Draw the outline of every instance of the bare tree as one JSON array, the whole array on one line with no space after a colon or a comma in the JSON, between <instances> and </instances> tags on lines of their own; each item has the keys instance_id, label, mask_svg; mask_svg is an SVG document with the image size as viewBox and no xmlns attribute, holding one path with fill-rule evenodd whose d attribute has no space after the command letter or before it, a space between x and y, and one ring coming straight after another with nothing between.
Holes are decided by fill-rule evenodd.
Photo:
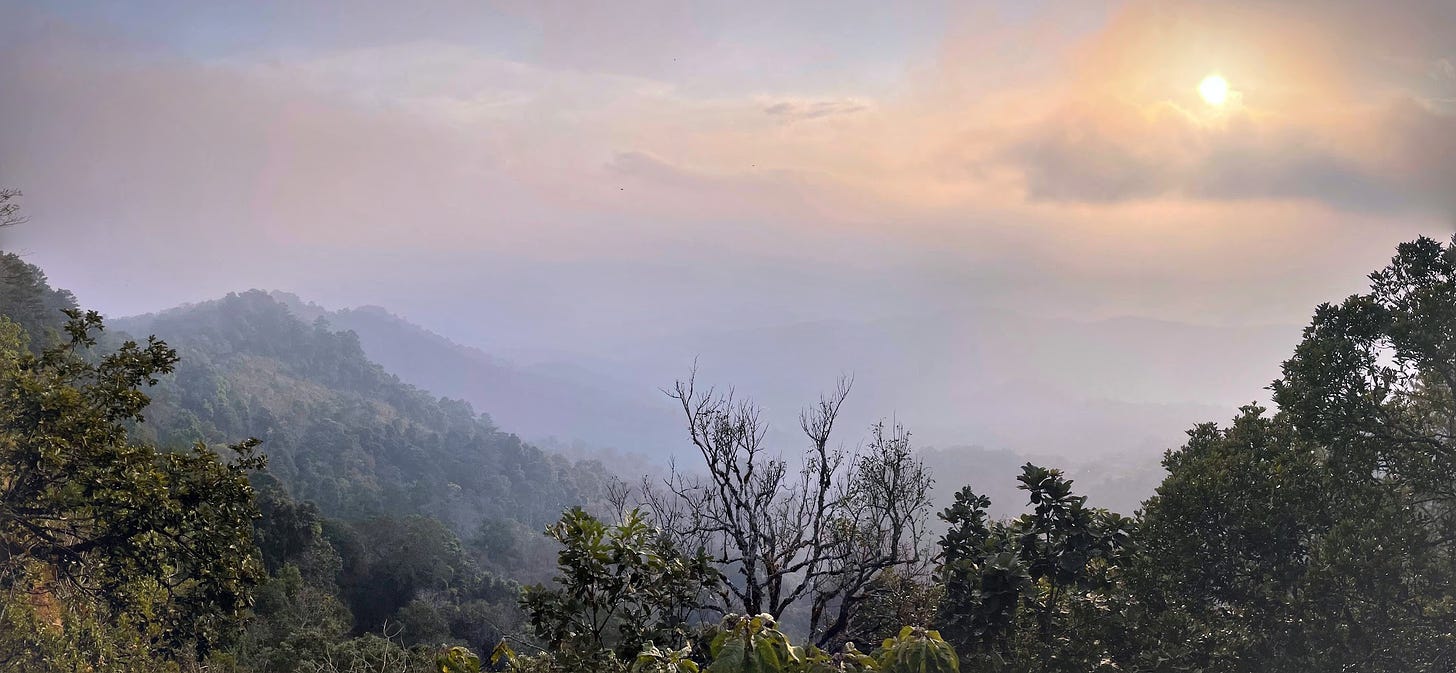
<instances>
[{"instance_id":1,"label":"bare tree","mask_svg":"<svg viewBox=\"0 0 1456 673\"><path fill-rule=\"evenodd\" d=\"M835 393L823 397L816 409L804 411L800 423L811 444L797 475L791 475L788 462L767 450L763 443L768 428L757 407L747 400L735 399L734 392L698 391L692 376L686 382L678 381L670 395L682 405L693 445L699 450L707 476L689 475L674 470L666 485L674 498L658 521L674 520L682 536L714 555L728 577L724 590L746 614L768 613L776 616L809 593L828 552L822 543L836 473L843 461L843 453L829 449L829 435L851 384L842 380Z\"/></svg>"},{"instance_id":2,"label":"bare tree","mask_svg":"<svg viewBox=\"0 0 1456 673\"><path fill-rule=\"evenodd\" d=\"M897 426L890 437L877 425L874 441L863 456L831 447L831 434L853 383L847 377L800 415L800 428L809 442L796 468L764 445L768 427L754 403L735 397L734 391L698 390L693 373L686 381L678 381L668 395L681 404L691 441L701 456L706 474L673 470L659 490L644 480L643 503L686 550L701 550L715 558L727 578L722 590L723 608L749 614L767 613L777 618L801 600L809 604L812 633L822 643L841 635L872 578L885 569L912 566L921 561L920 548L929 507L927 474L910 452L907 433Z\"/></svg>"},{"instance_id":3,"label":"bare tree","mask_svg":"<svg viewBox=\"0 0 1456 673\"><path fill-rule=\"evenodd\" d=\"M22 194L19 190L0 188L0 227L7 227L26 222L28 218L20 214L20 206L18 199Z\"/></svg>"},{"instance_id":4,"label":"bare tree","mask_svg":"<svg viewBox=\"0 0 1456 673\"><path fill-rule=\"evenodd\" d=\"M921 461L912 452L909 432L897 423L888 428L882 421L872 428L872 443L856 456L835 500L836 507L827 542L828 550L821 578L816 584L812 602L810 628L821 646L846 636L857 609L867 598L875 580L893 569L912 579L927 574L931 556L926 549L926 528L930 507L931 477Z\"/></svg>"},{"instance_id":5,"label":"bare tree","mask_svg":"<svg viewBox=\"0 0 1456 673\"><path fill-rule=\"evenodd\" d=\"M628 502L631 497L632 485L625 481L613 475L608 475L605 487L605 500L611 514L615 516L614 521L620 522L625 520L630 508Z\"/></svg>"}]
</instances>

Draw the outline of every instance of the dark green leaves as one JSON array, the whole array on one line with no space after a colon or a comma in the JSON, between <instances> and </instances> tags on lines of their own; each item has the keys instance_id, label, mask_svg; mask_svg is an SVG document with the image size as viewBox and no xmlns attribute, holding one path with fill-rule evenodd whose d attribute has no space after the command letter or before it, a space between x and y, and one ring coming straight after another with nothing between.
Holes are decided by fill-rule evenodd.
<instances>
[{"instance_id":1,"label":"dark green leaves","mask_svg":"<svg viewBox=\"0 0 1456 673\"><path fill-rule=\"evenodd\" d=\"M140 388L154 383L177 363L177 354L160 341L149 340L145 346L129 341L107 354L91 352L103 323L96 313L67 310L66 341L34 354L17 350L13 341L0 364L0 539L5 540L5 553L0 556L0 584L16 590L37 579L29 572L38 566L81 596L94 597L111 618L131 623L160 649L175 652L208 648L226 636L249 604L251 588L261 576L250 534L255 513L247 474L263 465L252 440L229 447L230 462L202 443L183 453L166 453L130 439L126 424L139 420L149 400Z\"/></svg>"},{"instance_id":2,"label":"dark green leaves","mask_svg":"<svg viewBox=\"0 0 1456 673\"><path fill-rule=\"evenodd\" d=\"M558 572L555 589L537 585L524 591L522 603L530 616L531 630L561 656L591 662L611 654L619 660L630 661L649 643L669 644L686 641L688 623L701 604L703 593L718 583L720 577L707 558L683 556L636 510L627 513L621 523L611 527L577 507L565 513L546 533L562 545L558 555Z\"/></svg>"},{"instance_id":3,"label":"dark green leaves","mask_svg":"<svg viewBox=\"0 0 1456 673\"><path fill-rule=\"evenodd\" d=\"M1130 521L1115 514L1085 507L1085 497L1072 494L1071 483L1059 471L1027 464L1018 480L1033 511L1009 522L988 522L985 510L990 500L963 488L940 517L951 526L941 541L941 578L945 588L940 623L966 656L977 656L983 663L1011 661L1020 666L1038 665L1043 670L1093 670L1108 654L1095 633L1102 629L1116 630L1107 606L1110 594L1116 592L1115 574L1131 546Z\"/></svg>"}]
</instances>

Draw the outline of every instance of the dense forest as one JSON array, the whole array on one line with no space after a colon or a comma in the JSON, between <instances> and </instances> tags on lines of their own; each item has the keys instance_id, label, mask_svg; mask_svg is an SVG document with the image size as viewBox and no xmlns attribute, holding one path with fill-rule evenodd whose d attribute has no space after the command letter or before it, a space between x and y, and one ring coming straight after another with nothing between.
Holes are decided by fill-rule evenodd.
<instances>
[{"instance_id":1,"label":"dense forest","mask_svg":"<svg viewBox=\"0 0 1456 673\"><path fill-rule=\"evenodd\" d=\"M525 443L469 406L413 388L366 357L356 334L304 319L276 298L257 291L109 324L14 253L0 261L0 669L31 671L586 671L1066 671L1450 671L1456 659L1456 245L1423 238L1403 245L1362 294L1319 307L1272 387L1275 409L1245 406L1227 424L1201 423L1164 456L1164 479L1137 512L1094 509L1057 468L1026 464L1014 484L966 484L943 511L932 507L933 475L904 427L880 423L863 444L840 441L839 410L854 388L847 379L804 409L799 446L771 446L757 405L742 396L689 377L668 388L697 461L652 478L616 478L601 463L568 460ZM993 518L986 492L1008 493L1014 485L1023 515Z\"/></svg>"},{"instance_id":2,"label":"dense forest","mask_svg":"<svg viewBox=\"0 0 1456 673\"><path fill-rule=\"evenodd\" d=\"M488 411L492 419L519 436L567 453L600 455L614 461L632 457L666 456L680 440L671 424L661 423L672 411L657 394L657 384L637 396L629 393L630 386L610 377L585 371L579 366L522 365L454 341L377 306L329 310L287 292L273 291L268 294L305 322L325 321L332 329L355 332L366 356L406 382L435 394L469 402L474 408Z\"/></svg>"},{"instance_id":3,"label":"dense forest","mask_svg":"<svg viewBox=\"0 0 1456 673\"><path fill-rule=\"evenodd\" d=\"M151 316L122 320L114 326L128 333L156 335L178 351L181 359L173 376L153 391L148 423L139 430L164 447L196 441L221 442L237 436L254 436L268 445L269 473L327 515L352 519L389 514L419 514L438 519L463 532L483 520L518 521L537 531L570 505L601 500L603 467L572 463L524 443L460 401L438 398L405 384L366 357L354 332L333 330L321 319L309 325L267 293L252 291Z\"/></svg>"}]
</instances>

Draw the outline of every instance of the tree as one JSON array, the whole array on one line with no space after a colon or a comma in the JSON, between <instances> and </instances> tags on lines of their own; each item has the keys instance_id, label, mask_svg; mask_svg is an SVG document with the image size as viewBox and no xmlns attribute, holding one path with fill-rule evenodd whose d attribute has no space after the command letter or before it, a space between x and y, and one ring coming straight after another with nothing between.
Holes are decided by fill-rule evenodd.
<instances>
[{"instance_id":1,"label":"tree","mask_svg":"<svg viewBox=\"0 0 1456 673\"><path fill-rule=\"evenodd\" d=\"M20 208L18 200L23 194L18 190L7 188L0 188L0 227L6 227L27 222L28 218L20 214Z\"/></svg>"},{"instance_id":2,"label":"tree","mask_svg":"<svg viewBox=\"0 0 1456 673\"><path fill-rule=\"evenodd\" d=\"M1112 664L1106 634L1118 631L1111 600L1120 590L1115 578L1131 545L1130 520L1104 510L1087 508L1084 496L1072 495L1071 484L1059 471L1027 464L1018 480L1034 511L1008 522L988 521L989 499L964 488L956 494L954 503L939 516L950 526L941 540L941 578L945 588L940 619L952 641L964 654L994 668L1008 664L1043 671L1091 671Z\"/></svg>"},{"instance_id":3,"label":"tree","mask_svg":"<svg viewBox=\"0 0 1456 673\"><path fill-rule=\"evenodd\" d=\"M28 348L35 354L65 337L63 331L66 321L65 311L77 309L75 298L70 292L51 288L43 271L14 254L0 252L0 313L19 325L28 336Z\"/></svg>"},{"instance_id":4,"label":"tree","mask_svg":"<svg viewBox=\"0 0 1456 673\"><path fill-rule=\"evenodd\" d=\"M350 631L352 620L348 610L328 588L309 583L296 566L288 563L259 587L252 617L239 641L230 652L237 661L252 670L283 671L298 671L301 663L325 660L334 646Z\"/></svg>"},{"instance_id":5,"label":"tree","mask_svg":"<svg viewBox=\"0 0 1456 673\"><path fill-rule=\"evenodd\" d=\"M556 659L564 665L600 666L609 660L630 661L649 643L673 644L688 641L690 621L699 610L705 596L717 584L719 575L705 556L687 557L680 555L661 532L652 528L638 510L627 512L622 522L611 527L578 508L571 509L546 533L561 544L554 589L539 584L525 590L521 598L534 634L543 641Z\"/></svg>"},{"instance_id":6,"label":"tree","mask_svg":"<svg viewBox=\"0 0 1456 673\"><path fill-rule=\"evenodd\" d=\"M1209 424L1191 430L1188 445L1164 458L1169 474L1147 505L1139 535L1144 551L1132 576L1139 623L1147 638L1163 643L1163 661L1231 671L1296 670L1430 671L1449 670L1456 661L1456 645L1448 626L1456 616L1456 405L1452 396L1456 362L1456 248L1425 238L1401 245L1389 266L1370 275L1371 291L1318 307L1298 346L1272 387L1280 411L1272 416L1248 406L1228 429Z\"/></svg>"},{"instance_id":7,"label":"tree","mask_svg":"<svg viewBox=\"0 0 1456 673\"><path fill-rule=\"evenodd\" d=\"M678 499L658 508L669 522L682 524L681 533L696 545L709 550L733 578L725 585L745 614L781 615L787 607L809 594L828 557L827 529L835 479L843 463L843 453L829 447L830 434L850 386L843 380L834 393L822 397L817 407L801 414L801 428L811 443L796 480L787 462L763 446L767 427L753 403L711 390L697 392L694 377L685 382L678 382L671 396L679 402L686 417L690 439L699 452L708 473L707 481L675 474L671 487ZM686 505L686 514L676 512L677 505Z\"/></svg>"},{"instance_id":8,"label":"tree","mask_svg":"<svg viewBox=\"0 0 1456 673\"><path fill-rule=\"evenodd\" d=\"M478 599L494 603L512 601L517 587L477 568L453 532L437 520L421 516L403 518L381 517L334 528L332 540L342 557L341 590L355 618L355 635L381 631L389 621L398 621L400 611L419 598L452 604Z\"/></svg>"},{"instance_id":9,"label":"tree","mask_svg":"<svg viewBox=\"0 0 1456 673\"><path fill-rule=\"evenodd\" d=\"M922 564L931 556L922 548L930 506L931 476L912 451L909 432L899 425L888 428L881 422L872 427L872 440L866 449L851 458L849 471L829 504L831 520L827 535L824 565L812 593L810 628L821 648L838 640L877 642L887 636L878 633L877 618L865 605L873 597L883 598L887 583L899 582L915 584L927 570ZM896 620L896 627L913 622Z\"/></svg>"},{"instance_id":10,"label":"tree","mask_svg":"<svg viewBox=\"0 0 1456 673\"><path fill-rule=\"evenodd\" d=\"M1339 305L1319 305L1299 345L1272 386L1275 401L1301 436L1328 448L1330 466L1354 480L1381 482L1406 491L1422 508L1438 544L1449 547L1456 537L1456 347L1456 244L1448 246L1424 237L1404 244L1386 268L1371 274L1371 292L1351 296Z\"/></svg>"},{"instance_id":11,"label":"tree","mask_svg":"<svg viewBox=\"0 0 1456 673\"><path fill-rule=\"evenodd\" d=\"M831 434L852 383L846 379L800 416L800 428L809 442L797 470L765 445L767 426L756 406L729 393L698 390L692 377L676 384L670 396L681 404L691 441L703 460L706 477L675 472L667 483L666 496L644 487L649 507L676 537L681 548L706 550L728 576L721 599L725 609L782 618L793 605L807 604L809 629L820 646L843 637L852 624L855 608L867 598L867 586L881 573L894 568L909 573L925 559L921 554L931 478L910 449L909 434L897 426L888 432L882 424L875 427L873 441L865 452L853 455L831 446Z\"/></svg>"},{"instance_id":12,"label":"tree","mask_svg":"<svg viewBox=\"0 0 1456 673\"><path fill-rule=\"evenodd\" d=\"M1335 523L1332 484L1323 471L1316 446L1300 442L1287 424L1264 415L1264 409L1248 405L1227 429L1204 423L1190 431L1188 444L1163 459L1169 473L1145 507L1138 531L1141 547L1137 572L1140 596L1148 605L1147 617L1162 616L1141 625L1151 638L1169 645L1161 655L1190 666L1208 666L1224 670L1296 669L1308 652L1308 634L1298 634L1311 615L1303 601L1310 557ZM1189 621L1201 626L1191 634L1184 628ZM1170 638L1182 628L1181 638Z\"/></svg>"},{"instance_id":13,"label":"tree","mask_svg":"<svg viewBox=\"0 0 1456 673\"><path fill-rule=\"evenodd\" d=\"M250 603L250 591L261 575L250 533L255 510L247 474L263 466L251 440L229 447L234 459L228 462L202 443L189 452L167 453L129 439L127 425L140 422L149 399L142 389L173 369L178 357L165 343L150 338L144 346L130 340L108 354L90 352L103 325L98 313L67 310L66 341L34 354L24 349L22 332L9 320L0 321L0 445L0 586L13 597L28 592L43 604L62 599L88 603L102 619L128 622L158 649L180 656L195 650L205 652L226 635Z\"/></svg>"},{"instance_id":14,"label":"tree","mask_svg":"<svg viewBox=\"0 0 1456 673\"><path fill-rule=\"evenodd\" d=\"M253 482L262 484L256 488L255 499L260 515L254 526L254 538L266 570L270 573L276 573L286 564L299 562L306 553L327 543L323 538L323 517L312 503L294 501L281 484L270 475L260 474Z\"/></svg>"}]
</instances>

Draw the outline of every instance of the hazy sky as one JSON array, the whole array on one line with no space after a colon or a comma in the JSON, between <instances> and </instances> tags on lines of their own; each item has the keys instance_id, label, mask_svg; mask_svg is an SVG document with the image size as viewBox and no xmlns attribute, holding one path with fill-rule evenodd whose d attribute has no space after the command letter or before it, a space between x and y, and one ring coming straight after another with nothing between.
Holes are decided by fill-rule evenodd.
<instances>
[{"instance_id":1,"label":"hazy sky","mask_svg":"<svg viewBox=\"0 0 1456 673\"><path fill-rule=\"evenodd\" d=\"M328 306L380 303L452 336L490 348L575 347L684 330L944 311L981 303L1058 316L1138 315L1205 323L1303 322L1314 303L1353 292L1399 241L1421 233L1448 235L1456 218L1456 3L1446 0L1370 3L1353 0L1105 2L466 2L0 2L0 184L22 188L32 223L3 233L3 247L23 252L89 305L115 315L147 311L250 287L289 289ZM1225 77L1232 94L1222 107L1201 100L1197 85L1211 73Z\"/></svg>"}]
</instances>

